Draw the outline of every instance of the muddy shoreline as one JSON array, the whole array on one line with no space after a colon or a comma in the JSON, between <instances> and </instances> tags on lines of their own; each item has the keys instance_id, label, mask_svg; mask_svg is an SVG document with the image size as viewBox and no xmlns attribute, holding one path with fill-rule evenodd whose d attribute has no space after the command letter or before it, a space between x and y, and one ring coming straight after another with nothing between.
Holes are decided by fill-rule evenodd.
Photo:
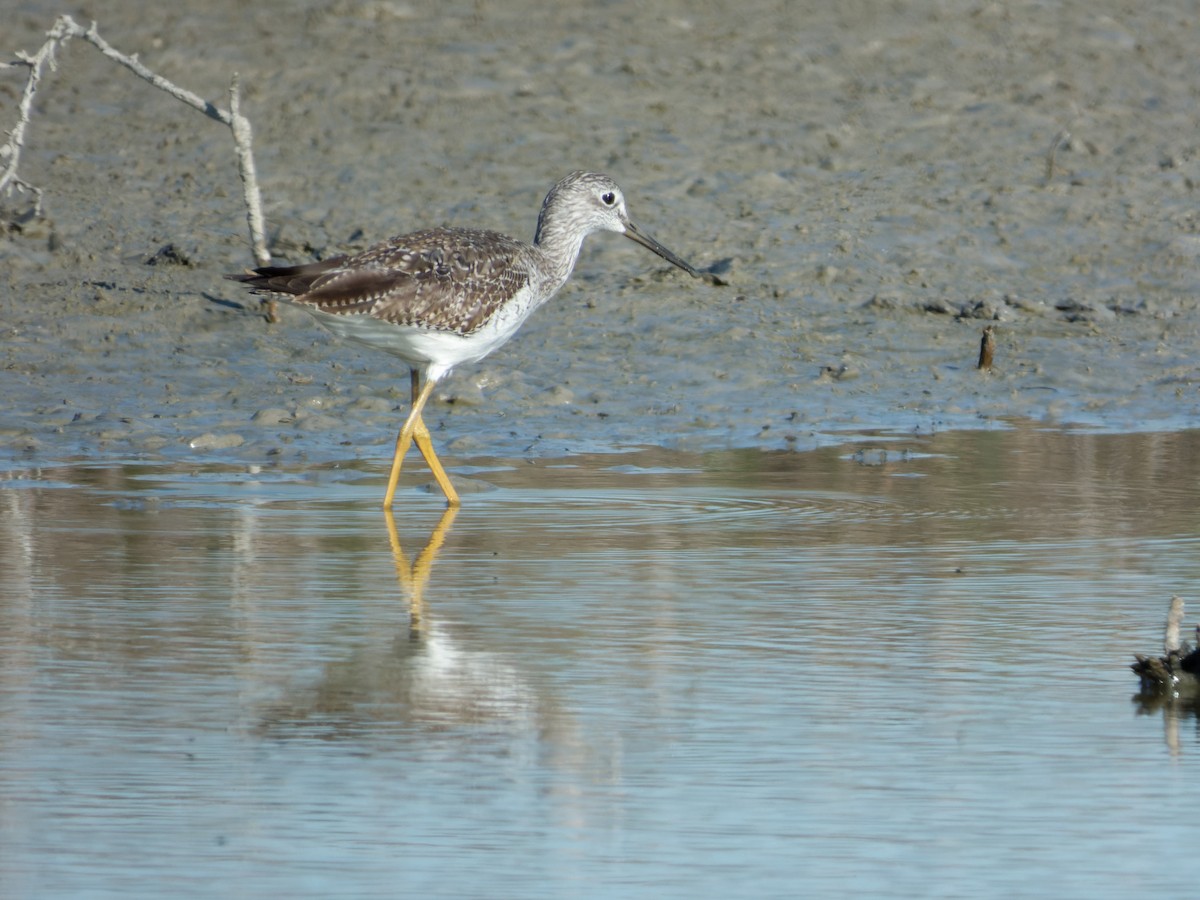
<instances>
[{"instance_id":1,"label":"muddy shoreline","mask_svg":"<svg viewBox=\"0 0 1200 900\"><path fill-rule=\"evenodd\" d=\"M418 4L206 5L203 13L116 2L85 11L112 44L200 94L220 99L237 70L254 130L274 254L298 262L428 224L477 224L528 238L544 190L571 168L606 170L624 185L634 218L696 265L726 267L728 286L693 283L615 236L591 238L570 285L506 348L448 380L426 415L449 459L523 455L549 457L650 446L682 450L815 448L859 431L919 434L962 428L1006 428L1013 419L1107 431L1173 431L1200 426L1200 381L1195 186L1200 180L1190 6L1174 2L1134 11L1113 3L956 9L929 2L886 13L869 4L662 5L610 4L543 10L536 5ZM46 219L10 228L0 242L4 404L0 419L0 461L9 466L81 458L208 459L255 464L385 458L407 399L407 377L389 358L333 341L296 310L272 327L223 274L250 262L229 134L75 42L40 91L20 174L45 189ZM59 8L27 1L5 33L6 51L34 51ZM10 71L0 83L0 119L12 122L22 81ZM975 370L981 329L996 325L995 370ZM3 200L9 221L21 215L20 197Z\"/></svg>"}]
</instances>

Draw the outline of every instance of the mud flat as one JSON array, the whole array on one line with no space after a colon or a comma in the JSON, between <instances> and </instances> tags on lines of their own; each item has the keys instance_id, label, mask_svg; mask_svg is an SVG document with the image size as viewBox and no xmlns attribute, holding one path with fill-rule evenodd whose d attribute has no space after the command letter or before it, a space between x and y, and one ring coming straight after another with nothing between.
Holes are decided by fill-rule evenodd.
<instances>
[{"instance_id":1,"label":"mud flat","mask_svg":"<svg viewBox=\"0 0 1200 900\"><path fill-rule=\"evenodd\" d=\"M252 119L274 255L299 262L427 224L472 224L529 236L545 189L572 168L607 170L624 185L634 217L699 267L715 266L727 284L715 288L680 278L612 236L590 239L573 281L505 350L448 380L426 415L450 458L516 454L552 457L644 445L688 450L813 448L861 430L924 434L948 429L1005 427L1014 419L1108 431L1172 431L1200 425L1196 194L1194 10L1189 4L979 5L966 11L928 2L885 12L870 4L750 4L598 5L544 9L541 4L323 4L301 12L292 4L206 3L202 11L116 2L94 12L108 41L200 95L221 99L235 70L243 81L243 112ZM297 311L272 326L223 274L251 261L229 133L75 43L42 85L21 174L45 190L45 219L22 220L22 197L3 198L8 231L0 241L0 310L3 332L0 459L19 465L89 456L265 462L385 457L407 398L407 376L386 357L335 343ZM5 52L36 49L59 7L26 1L5 25ZM0 120L14 118L21 76L0 78ZM994 368L975 370L981 330L995 326Z\"/></svg>"}]
</instances>

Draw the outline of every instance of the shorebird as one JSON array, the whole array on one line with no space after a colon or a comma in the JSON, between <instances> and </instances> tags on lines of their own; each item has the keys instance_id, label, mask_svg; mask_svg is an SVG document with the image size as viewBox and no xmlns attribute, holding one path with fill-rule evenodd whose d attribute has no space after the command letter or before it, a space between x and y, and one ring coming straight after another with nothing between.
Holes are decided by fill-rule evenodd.
<instances>
[{"instance_id":1,"label":"shorebird","mask_svg":"<svg viewBox=\"0 0 1200 900\"><path fill-rule=\"evenodd\" d=\"M629 217L621 188L607 175L575 172L555 184L543 201L532 244L492 231L441 227L393 237L359 253L291 267L268 266L225 277L248 284L255 292L276 295L307 310L332 333L399 356L410 368L412 406L397 439L383 507L391 508L404 457L414 441L451 507L461 502L436 453L421 414L436 384L458 365L477 362L508 341L535 310L554 296L571 275L585 238L595 231L612 231L625 235L696 278L701 273L638 227Z\"/></svg>"}]
</instances>

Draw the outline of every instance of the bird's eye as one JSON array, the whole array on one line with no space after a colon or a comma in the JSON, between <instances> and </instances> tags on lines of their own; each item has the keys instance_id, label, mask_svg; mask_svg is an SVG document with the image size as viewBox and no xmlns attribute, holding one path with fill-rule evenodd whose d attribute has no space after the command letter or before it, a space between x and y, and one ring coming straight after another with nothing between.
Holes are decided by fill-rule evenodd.
<instances>
[{"instance_id":1,"label":"bird's eye","mask_svg":"<svg viewBox=\"0 0 1200 900\"><path fill-rule=\"evenodd\" d=\"M601 195L601 201L607 206L615 205L616 197L615 193L610 191Z\"/></svg>"}]
</instances>

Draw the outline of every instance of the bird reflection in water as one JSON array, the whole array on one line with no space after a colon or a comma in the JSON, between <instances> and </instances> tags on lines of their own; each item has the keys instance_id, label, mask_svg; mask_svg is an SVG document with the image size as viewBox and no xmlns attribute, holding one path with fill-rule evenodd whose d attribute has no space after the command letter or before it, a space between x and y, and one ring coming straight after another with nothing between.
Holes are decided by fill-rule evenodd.
<instances>
[{"instance_id":1,"label":"bird reflection in water","mask_svg":"<svg viewBox=\"0 0 1200 900\"><path fill-rule=\"evenodd\" d=\"M432 566L448 534L460 507L452 505L446 507L439 521L433 530L424 548L411 564L402 548L394 517L390 508L385 508L385 518L398 579L402 590L409 596L410 616L410 638L420 638L424 609L424 591L429 579Z\"/></svg>"},{"instance_id":2,"label":"bird reflection in water","mask_svg":"<svg viewBox=\"0 0 1200 900\"><path fill-rule=\"evenodd\" d=\"M407 631L390 631L374 622L359 623L363 636L349 654L325 664L316 682L290 689L286 700L266 714L264 724L270 733L333 740L395 736L398 732L419 734L486 724L490 734L498 728L516 742L535 741L545 729L546 704L524 673L508 658L473 641L464 640L455 622L439 621L426 610L425 594L433 566L457 514L457 508L448 506L420 552L410 562L390 511L384 515L401 594L408 602L409 621Z\"/></svg>"}]
</instances>

